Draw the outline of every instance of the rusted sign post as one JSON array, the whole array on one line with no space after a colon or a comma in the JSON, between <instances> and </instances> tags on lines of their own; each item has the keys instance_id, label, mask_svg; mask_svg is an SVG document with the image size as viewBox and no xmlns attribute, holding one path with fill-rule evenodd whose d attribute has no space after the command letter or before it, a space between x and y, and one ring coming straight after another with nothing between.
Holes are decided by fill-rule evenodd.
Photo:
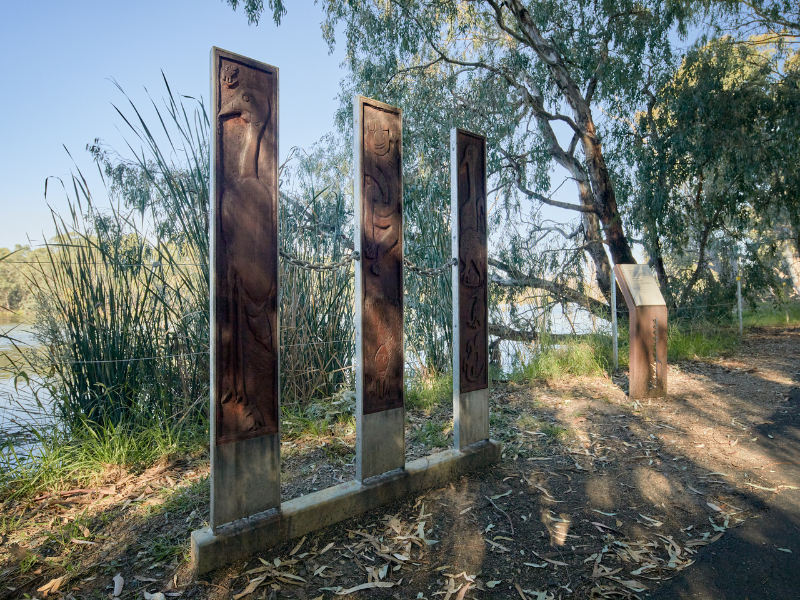
<instances>
[{"instance_id":1,"label":"rusted sign post","mask_svg":"<svg viewBox=\"0 0 800 600\"><path fill-rule=\"evenodd\" d=\"M664 397L667 393L667 346L668 330L667 323L668 313L666 304L651 269L645 265L632 265L624 264L614 266L615 275L628 307L630 316L629 398L634 399Z\"/></svg>"},{"instance_id":2,"label":"rusted sign post","mask_svg":"<svg viewBox=\"0 0 800 600\"><path fill-rule=\"evenodd\" d=\"M356 480L360 481L405 466L404 426L403 245L402 150L402 114L400 109L358 95L354 100L355 248L362 256L355 270L356 385L357 412Z\"/></svg>"},{"instance_id":3,"label":"rusted sign post","mask_svg":"<svg viewBox=\"0 0 800 600\"><path fill-rule=\"evenodd\" d=\"M457 260L452 273L453 307L453 391L454 413L454 447L458 449L489 438L488 307L488 281L486 170L486 142L485 137L453 127L451 134L451 223L453 258Z\"/></svg>"},{"instance_id":4,"label":"rusted sign post","mask_svg":"<svg viewBox=\"0 0 800 600\"><path fill-rule=\"evenodd\" d=\"M211 171L212 175L210 275L211 283L211 522L212 528L280 505L279 374L279 337L277 313L278 278L278 69L214 47L211 54L212 94L212 122Z\"/></svg>"}]
</instances>

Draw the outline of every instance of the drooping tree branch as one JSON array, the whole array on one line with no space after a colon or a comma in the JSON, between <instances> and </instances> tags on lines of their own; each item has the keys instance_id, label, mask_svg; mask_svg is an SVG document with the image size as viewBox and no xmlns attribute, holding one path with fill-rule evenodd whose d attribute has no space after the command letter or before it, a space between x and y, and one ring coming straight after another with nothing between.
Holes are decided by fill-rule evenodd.
<instances>
[{"instance_id":1,"label":"drooping tree branch","mask_svg":"<svg viewBox=\"0 0 800 600\"><path fill-rule=\"evenodd\" d=\"M578 305L596 315L605 318L611 313L607 304L578 291L565 284L534 276L528 276L521 273L512 266L502 261L489 257L489 265L507 273L509 277L501 277L496 274L490 275L490 282L506 287L530 287L548 292L558 299L562 299Z\"/></svg>"}]
</instances>

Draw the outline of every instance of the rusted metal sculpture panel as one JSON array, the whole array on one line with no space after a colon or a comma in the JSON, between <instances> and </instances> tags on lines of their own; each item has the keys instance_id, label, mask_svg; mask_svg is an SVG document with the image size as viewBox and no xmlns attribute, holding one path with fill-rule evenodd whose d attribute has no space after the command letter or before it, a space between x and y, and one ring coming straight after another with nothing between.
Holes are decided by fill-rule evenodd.
<instances>
[{"instance_id":1,"label":"rusted metal sculpture panel","mask_svg":"<svg viewBox=\"0 0 800 600\"><path fill-rule=\"evenodd\" d=\"M486 143L484 138L457 129L456 140L458 167L457 191L458 205L458 228L459 360L460 393L488 388L488 289L487 282L488 264L487 241L486 160Z\"/></svg>"},{"instance_id":2,"label":"rusted metal sculpture panel","mask_svg":"<svg viewBox=\"0 0 800 600\"><path fill-rule=\"evenodd\" d=\"M214 147L212 224L213 352L215 431L217 445L273 434L278 431L278 244L277 204L278 200L278 76L277 69L216 50L212 66Z\"/></svg>"},{"instance_id":3,"label":"rusted metal sculpture panel","mask_svg":"<svg viewBox=\"0 0 800 600\"><path fill-rule=\"evenodd\" d=\"M656 281L649 268L637 265L635 269L631 269L631 265L618 265L614 267L616 278L629 309L630 319L629 386L628 396L632 399L663 397L667 395L668 310L658 289ZM642 306L642 301L654 303ZM649 288L651 292L641 291L645 287Z\"/></svg>"},{"instance_id":4,"label":"rusted metal sculpture panel","mask_svg":"<svg viewBox=\"0 0 800 600\"><path fill-rule=\"evenodd\" d=\"M403 297L402 126L400 110L380 103L364 99L361 102L361 118L360 179L360 227L362 256L359 267L362 272L363 415L403 407Z\"/></svg>"}]
</instances>

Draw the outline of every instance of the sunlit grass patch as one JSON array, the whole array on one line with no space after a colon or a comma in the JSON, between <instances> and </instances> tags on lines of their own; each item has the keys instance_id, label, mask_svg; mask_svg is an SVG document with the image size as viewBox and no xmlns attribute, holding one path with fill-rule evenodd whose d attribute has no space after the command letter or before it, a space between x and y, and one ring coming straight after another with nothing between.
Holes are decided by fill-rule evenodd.
<instances>
[{"instance_id":1,"label":"sunlit grass patch","mask_svg":"<svg viewBox=\"0 0 800 600\"><path fill-rule=\"evenodd\" d=\"M783 304L766 303L759 306L754 310L746 310L743 314L743 323L744 327L762 326L772 326L793 325L800 324L800 302L788 302Z\"/></svg>"},{"instance_id":2,"label":"sunlit grass patch","mask_svg":"<svg viewBox=\"0 0 800 600\"><path fill-rule=\"evenodd\" d=\"M169 425L156 422L132 425L115 425L107 422L101 426L97 424L65 432L52 428L32 431L37 441L28 457L8 443L0 452L0 498L4 501L28 497L44 491L54 491L98 484L108 479L111 472L144 470L159 461L175 455L184 455L206 450L208 442L208 431L206 426L198 422Z\"/></svg>"},{"instance_id":3,"label":"sunlit grass patch","mask_svg":"<svg viewBox=\"0 0 800 600\"><path fill-rule=\"evenodd\" d=\"M306 437L319 438L345 438L355 434L355 392L346 388L331 398L315 400L304 406L295 404L282 407L282 436L286 439L293 439Z\"/></svg>"},{"instance_id":4,"label":"sunlit grass patch","mask_svg":"<svg viewBox=\"0 0 800 600\"><path fill-rule=\"evenodd\" d=\"M600 376L605 374L607 364L602 352L598 349L597 344L587 340L577 340L568 339L556 345L544 347L534 355L524 370L524 375L530 380L554 381L569 376Z\"/></svg>"},{"instance_id":5,"label":"sunlit grass patch","mask_svg":"<svg viewBox=\"0 0 800 600\"><path fill-rule=\"evenodd\" d=\"M668 360L672 361L683 360L691 360L697 358L708 358L730 354L736 347L738 343L737 335L734 329L729 326L714 325L707 323L700 324L682 323L671 323L669 328L668 347Z\"/></svg>"},{"instance_id":6,"label":"sunlit grass patch","mask_svg":"<svg viewBox=\"0 0 800 600\"><path fill-rule=\"evenodd\" d=\"M516 424L519 429L528 433L534 434L539 433L544 434L542 437L550 441L558 441L564 438L568 430L564 427L546 421L533 415L527 414L523 414L517 420Z\"/></svg>"},{"instance_id":7,"label":"sunlit grass patch","mask_svg":"<svg viewBox=\"0 0 800 600\"><path fill-rule=\"evenodd\" d=\"M406 408L411 410L418 409L429 411L435 407L452 401L453 387L453 381L452 374L446 374L429 378L415 378L407 380L405 391Z\"/></svg>"}]
</instances>

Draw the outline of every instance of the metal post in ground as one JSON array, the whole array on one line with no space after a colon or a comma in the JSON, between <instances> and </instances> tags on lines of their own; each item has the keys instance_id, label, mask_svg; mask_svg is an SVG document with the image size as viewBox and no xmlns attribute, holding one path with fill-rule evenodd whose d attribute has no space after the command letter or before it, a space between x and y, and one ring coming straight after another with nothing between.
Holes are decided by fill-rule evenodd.
<instances>
[{"instance_id":1,"label":"metal post in ground","mask_svg":"<svg viewBox=\"0 0 800 600\"><path fill-rule=\"evenodd\" d=\"M741 294L741 279L738 274L736 278L737 280L737 302L738 306L739 328L739 334L742 335L743 331L742 307Z\"/></svg>"},{"instance_id":2,"label":"metal post in ground","mask_svg":"<svg viewBox=\"0 0 800 600\"><path fill-rule=\"evenodd\" d=\"M612 336L613 358L613 363L615 372L618 368L618 329L617 318L616 295L616 277L612 268L611 273L611 303L612 325Z\"/></svg>"}]
</instances>

